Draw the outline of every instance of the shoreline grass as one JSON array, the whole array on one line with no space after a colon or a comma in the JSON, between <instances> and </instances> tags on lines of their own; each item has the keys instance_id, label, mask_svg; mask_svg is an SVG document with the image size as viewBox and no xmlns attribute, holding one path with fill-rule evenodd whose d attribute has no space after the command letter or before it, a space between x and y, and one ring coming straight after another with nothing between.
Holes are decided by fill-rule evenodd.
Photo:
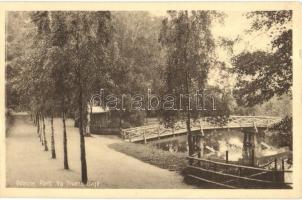
<instances>
[{"instance_id":1,"label":"shoreline grass","mask_svg":"<svg viewBox=\"0 0 302 200\"><path fill-rule=\"evenodd\" d=\"M120 143L116 143L109 145L109 147L117 151L133 157L138 159L144 162L157 166L161 168L170 170L171 171L175 171L182 174L184 169L187 167L187 162L185 153L173 153L159 149L151 145L147 144L140 144L127 142L124 142Z\"/></svg>"}]
</instances>

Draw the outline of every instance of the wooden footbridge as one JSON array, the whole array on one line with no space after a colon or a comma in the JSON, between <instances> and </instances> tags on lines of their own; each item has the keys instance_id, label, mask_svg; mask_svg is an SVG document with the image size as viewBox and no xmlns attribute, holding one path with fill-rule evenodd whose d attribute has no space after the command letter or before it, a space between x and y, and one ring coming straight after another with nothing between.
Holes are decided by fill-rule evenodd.
<instances>
[{"instance_id":1,"label":"wooden footbridge","mask_svg":"<svg viewBox=\"0 0 302 200\"><path fill-rule=\"evenodd\" d=\"M209 185L209 188L267 188L291 188L290 183L286 180L285 176L291 176L292 171L285 169L285 162L291 162L291 152L286 152L281 155L275 155L268 158L260 158L266 161L259 164L259 158L255 154L256 140L259 140L265 134L265 130L282 119L278 117L256 116L233 116L226 119L222 126L212 122L212 119L203 118L191 122L191 129L192 133L188 138L192 146L192 152L189 151L188 161L188 166L185 171L186 181L196 184ZM228 159L228 151L226 151L225 160L214 160L204 157L205 140L205 132L213 132L220 130L230 130L239 129L243 134L242 159L236 162L230 162ZM131 142L142 142L147 143L148 140L159 139L163 137L169 137L188 133L185 122L179 122L172 128L166 128L162 125L154 125L131 128L122 130L122 136L124 140Z\"/></svg>"},{"instance_id":2,"label":"wooden footbridge","mask_svg":"<svg viewBox=\"0 0 302 200\"><path fill-rule=\"evenodd\" d=\"M211 122L210 118L202 118L191 122L191 132L199 132L203 133L203 131L210 130L225 129L229 130L231 129L256 128L267 128L273 124L280 121L282 119L279 117L257 116L239 116L231 115L227 120L224 125L217 125ZM185 134L187 133L186 125L184 121L180 121L175 124L174 128L167 128L160 124L156 125L143 126L125 129L122 129L121 134L123 139L130 142L145 142L145 143L149 140L155 139L159 139L163 137L173 136Z\"/></svg>"}]
</instances>

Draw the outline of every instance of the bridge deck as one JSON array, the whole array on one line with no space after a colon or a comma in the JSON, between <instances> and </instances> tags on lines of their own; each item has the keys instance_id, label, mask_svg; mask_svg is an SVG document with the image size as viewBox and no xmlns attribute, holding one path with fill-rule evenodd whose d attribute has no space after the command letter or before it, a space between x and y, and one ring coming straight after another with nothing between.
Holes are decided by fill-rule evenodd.
<instances>
[{"instance_id":1,"label":"bridge deck","mask_svg":"<svg viewBox=\"0 0 302 200\"><path fill-rule=\"evenodd\" d=\"M254 116L230 116L227 122L222 126L217 126L216 124L209 122L208 118L204 118L196 120L191 123L191 131L195 132L198 131L202 132L206 130L230 129L255 128L266 128L270 126L275 123L279 122L282 118L278 117ZM147 142L145 141L164 137L173 136L185 134L187 131L185 122L179 122L175 124L174 128L166 128L161 125L155 125L143 126L132 128L122 130L122 136L124 140L131 142Z\"/></svg>"}]
</instances>

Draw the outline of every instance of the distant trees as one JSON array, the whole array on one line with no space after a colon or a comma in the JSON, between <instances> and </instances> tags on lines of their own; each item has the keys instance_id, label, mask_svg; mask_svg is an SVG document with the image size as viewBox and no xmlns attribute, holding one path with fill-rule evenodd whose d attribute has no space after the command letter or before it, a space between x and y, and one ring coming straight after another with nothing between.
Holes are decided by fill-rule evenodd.
<instances>
[{"instance_id":1,"label":"distant trees","mask_svg":"<svg viewBox=\"0 0 302 200\"><path fill-rule=\"evenodd\" d=\"M251 107L240 106L236 106L234 110L233 111L234 114L239 115L259 115L274 116L278 116L283 117L290 116L292 113L292 100L290 95L285 94L279 97L277 96L272 97L271 99L266 102L262 104L255 105Z\"/></svg>"},{"instance_id":2,"label":"distant trees","mask_svg":"<svg viewBox=\"0 0 302 200\"><path fill-rule=\"evenodd\" d=\"M113 35L112 42L112 54L110 74L110 78L112 82L107 89L114 94L123 95L128 103L131 100L129 95L143 94L147 94L148 89L152 89L152 93L157 93L158 86L162 80L160 72L163 67L165 62L161 46L158 41L158 37L160 30L161 22L160 18L151 16L148 12L142 12L113 12L112 15ZM147 114L144 107L140 110L131 110L129 105L124 111L119 111L117 113L123 122L120 126L142 125Z\"/></svg>"},{"instance_id":3,"label":"distant trees","mask_svg":"<svg viewBox=\"0 0 302 200\"><path fill-rule=\"evenodd\" d=\"M29 14L25 12L7 12L6 16L9 23L7 23L6 36L6 73L6 107L16 110L21 110L28 105L29 105L29 101L23 96L25 95L20 95L21 86L20 82L21 74L27 62L26 55L27 57L26 51L31 49L30 47L32 42L33 34L34 34L33 27L34 25L30 22L29 18ZM26 36L26 40L24 39Z\"/></svg>"}]
</instances>

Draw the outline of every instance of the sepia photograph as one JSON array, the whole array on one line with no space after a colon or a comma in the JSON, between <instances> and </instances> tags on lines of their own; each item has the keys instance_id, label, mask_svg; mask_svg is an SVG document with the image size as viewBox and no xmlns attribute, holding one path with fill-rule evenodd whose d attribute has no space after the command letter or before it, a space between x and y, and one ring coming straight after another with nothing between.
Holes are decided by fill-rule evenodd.
<instances>
[{"instance_id":1,"label":"sepia photograph","mask_svg":"<svg viewBox=\"0 0 302 200\"><path fill-rule=\"evenodd\" d=\"M265 9L198 9L166 6L166 9L134 10L99 9L93 10L65 10L56 9L6 10L4 14L5 64L5 132L3 138L5 146L5 188L40 189L189 189L200 191L207 189L276 189L284 191L293 191L295 152L293 145L293 68L294 19L292 7Z\"/></svg>"}]
</instances>

